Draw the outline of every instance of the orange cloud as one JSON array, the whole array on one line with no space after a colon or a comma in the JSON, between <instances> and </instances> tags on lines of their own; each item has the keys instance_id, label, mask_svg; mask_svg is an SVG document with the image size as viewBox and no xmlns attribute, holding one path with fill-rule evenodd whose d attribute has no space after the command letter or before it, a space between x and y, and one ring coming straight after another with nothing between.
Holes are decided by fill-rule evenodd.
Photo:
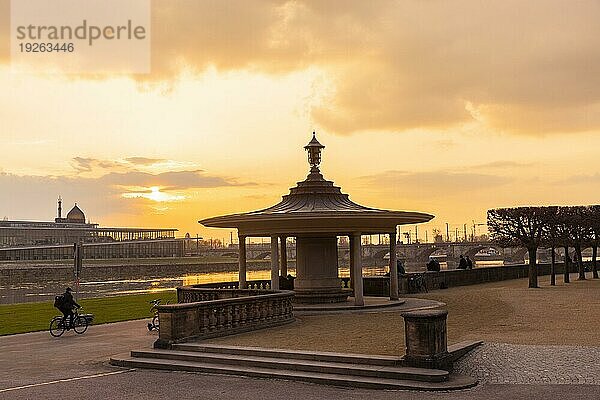
<instances>
[{"instance_id":1,"label":"orange cloud","mask_svg":"<svg viewBox=\"0 0 600 400\"><path fill-rule=\"evenodd\" d=\"M314 107L310 112L314 122L326 130L340 134L377 130L398 131L426 127L448 128L453 125L474 121L476 111L479 121L500 130L526 134L590 131L600 128L600 23L600 3L594 1L566 2L554 0L483 2L473 0L441 1L370 1L352 0L286 1L268 0L208 1L173 0L152 2L152 74L135 78L150 82L175 82L182 71L201 73L211 66L220 71L246 70L264 73L285 73L316 67L326 72L333 88L325 103ZM0 32L0 58L6 43L6 26ZM7 25L6 13L1 13L0 25ZM6 9L7 0L0 0L0 8Z\"/></svg>"}]
</instances>

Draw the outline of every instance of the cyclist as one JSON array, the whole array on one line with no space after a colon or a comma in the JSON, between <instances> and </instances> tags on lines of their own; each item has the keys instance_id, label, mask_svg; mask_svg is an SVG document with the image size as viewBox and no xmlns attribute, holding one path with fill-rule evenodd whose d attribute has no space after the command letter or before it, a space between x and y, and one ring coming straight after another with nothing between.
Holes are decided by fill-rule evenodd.
<instances>
[{"instance_id":1,"label":"cyclist","mask_svg":"<svg viewBox=\"0 0 600 400\"><path fill-rule=\"evenodd\" d=\"M77 303L76 303L71 292L73 290L69 287L67 287L64 294L62 296L62 301L59 307L57 307L64 315L63 321L67 322L67 317L69 317L69 323L67 326L67 331L74 326L73 322L74 316L73 309L74 307L78 308L82 307Z\"/></svg>"}]
</instances>

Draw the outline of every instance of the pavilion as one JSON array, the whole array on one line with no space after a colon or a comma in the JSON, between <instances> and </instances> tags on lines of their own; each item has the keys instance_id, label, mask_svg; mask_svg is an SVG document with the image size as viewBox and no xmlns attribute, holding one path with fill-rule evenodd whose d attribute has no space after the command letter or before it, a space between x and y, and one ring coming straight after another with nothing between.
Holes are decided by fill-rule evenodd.
<instances>
[{"instance_id":1,"label":"pavilion","mask_svg":"<svg viewBox=\"0 0 600 400\"><path fill-rule=\"evenodd\" d=\"M205 219L198 222L208 227L237 228L239 237L239 288L246 288L246 237L271 237L271 287L275 290L279 289L279 275L287 276L286 237L296 237L296 278L294 282L295 303L331 303L347 301L350 290L342 289L338 271L338 236L348 236L350 244L350 273L355 305L364 306L361 251L361 235L389 234L390 252L390 300L399 300L396 258L396 233L398 225L421 223L431 220L433 215L417 212L381 210L356 204L331 181L325 180L319 169L323 146L318 141L314 132L313 138L305 148L311 168L307 178L295 187L277 204L265 209L246 213L227 215ZM281 266L279 262L279 241L281 248Z\"/></svg>"}]
</instances>

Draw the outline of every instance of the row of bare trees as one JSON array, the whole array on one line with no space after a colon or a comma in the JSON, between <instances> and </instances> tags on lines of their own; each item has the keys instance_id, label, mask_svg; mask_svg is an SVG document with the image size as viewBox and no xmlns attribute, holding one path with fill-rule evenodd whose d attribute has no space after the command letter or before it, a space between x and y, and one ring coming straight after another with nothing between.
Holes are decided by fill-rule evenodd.
<instances>
[{"instance_id":1,"label":"row of bare trees","mask_svg":"<svg viewBox=\"0 0 600 400\"><path fill-rule=\"evenodd\" d=\"M570 247L574 248L578 267L579 279L586 279L581 250L592 246L592 264L593 278L598 278L598 273L596 259L597 249L600 244L600 204L590 206L549 206L505 208L488 210L487 221L492 240L505 247L516 246L527 248L529 255L529 288L538 288L537 255L538 248L546 248L551 249L551 284L555 286L555 251L559 248L564 248L565 258L564 279L565 283L569 283L568 251Z\"/></svg>"}]
</instances>

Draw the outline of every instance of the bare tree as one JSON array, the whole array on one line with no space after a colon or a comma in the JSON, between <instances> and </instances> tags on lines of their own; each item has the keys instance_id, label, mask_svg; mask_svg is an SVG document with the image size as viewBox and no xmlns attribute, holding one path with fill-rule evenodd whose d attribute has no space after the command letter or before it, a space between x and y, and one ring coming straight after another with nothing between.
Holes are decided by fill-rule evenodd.
<instances>
[{"instance_id":1,"label":"bare tree","mask_svg":"<svg viewBox=\"0 0 600 400\"><path fill-rule=\"evenodd\" d=\"M570 264L569 247L572 241L571 238L569 221L570 215L568 207L559 207L554 218L557 238L557 243L563 246L564 250L564 264L563 279L564 283L570 283Z\"/></svg>"},{"instance_id":2,"label":"bare tree","mask_svg":"<svg viewBox=\"0 0 600 400\"><path fill-rule=\"evenodd\" d=\"M559 207L555 206L550 206L547 213L544 215L546 219L544 225L542 241L544 246L548 246L551 251L551 266L550 270L551 280L551 285L556 286L556 248L562 244L561 235L561 231L559 225Z\"/></svg>"},{"instance_id":3,"label":"bare tree","mask_svg":"<svg viewBox=\"0 0 600 400\"><path fill-rule=\"evenodd\" d=\"M516 208L505 208L488 210L487 217L487 224L491 234L492 240L505 247L514 246L522 246L527 248L529 255L529 288L538 288L537 271L537 250L542 242L543 236L544 228L552 213L549 207L518 207Z\"/></svg>"},{"instance_id":4,"label":"bare tree","mask_svg":"<svg viewBox=\"0 0 600 400\"><path fill-rule=\"evenodd\" d=\"M600 205L593 205L588 207L586 214L586 220L590 227L591 231L591 241L590 243L592 247L592 267L593 279L598 279L597 259L597 251L600 244Z\"/></svg>"},{"instance_id":5,"label":"bare tree","mask_svg":"<svg viewBox=\"0 0 600 400\"><path fill-rule=\"evenodd\" d=\"M569 236L570 243L574 248L576 253L578 270L579 275L578 279L582 281L586 279L582 256L582 247L591 242L591 228L587 218L587 212L588 208L583 206L569 206L565 207L561 207L566 226Z\"/></svg>"}]
</instances>

